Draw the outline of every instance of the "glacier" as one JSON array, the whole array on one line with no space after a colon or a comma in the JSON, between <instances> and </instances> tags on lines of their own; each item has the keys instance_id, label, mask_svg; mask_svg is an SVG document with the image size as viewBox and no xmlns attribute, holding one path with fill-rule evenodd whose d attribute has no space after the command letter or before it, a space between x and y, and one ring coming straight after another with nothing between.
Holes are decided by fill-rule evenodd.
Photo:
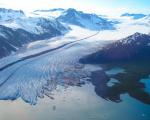
<instances>
[{"instance_id":1,"label":"glacier","mask_svg":"<svg viewBox=\"0 0 150 120\"><path fill-rule=\"evenodd\" d=\"M80 86L84 81L84 79L88 79L92 70L102 69L91 65L83 65L78 62L80 58L89 54L93 53L101 48L105 45L115 40L125 37L137 31L146 33L149 32L149 27L142 25L134 25L135 21L128 19L119 19L121 22L121 24L117 24L116 30L92 31L88 29L74 25L68 25L72 30L64 35L55 37L50 39L40 40L26 44L16 52L4 58L0 59L0 100L15 100L19 98L23 99L26 102L32 105L37 104L39 98L43 98L47 96L52 99L53 99L52 91L56 89L59 86L63 86L67 87L72 86ZM29 32L36 32L34 28L38 24L33 24L33 29ZM11 27L20 27L15 24L7 24ZM37 20L31 17L29 24ZM22 24L19 22L16 24L22 25L26 25L24 21ZM26 28L30 27L30 25ZM43 53L45 54L38 54ZM28 57L33 56L35 57ZM22 59L27 58L29 59Z\"/></svg>"},{"instance_id":2,"label":"glacier","mask_svg":"<svg viewBox=\"0 0 150 120\"><path fill-rule=\"evenodd\" d=\"M72 86L77 86L82 84L84 79L88 78L90 74L90 68L85 66L78 63L79 59L83 56L94 52L106 43L101 41L99 43L98 40L93 40L96 35L95 32L91 32L92 34L83 38L80 36L73 36L69 33L66 37L60 37L52 38L52 40L46 41L41 41L30 44L26 46L22 52L6 57L0 60L0 68L9 65L7 64L16 63L0 71L0 100L15 100L21 97L24 101L34 106L37 102L38 98L42 98L46 96L53 98L51 92L56 89L58 85L65 86L65 87ZM20 61L23 57L27 57L27 56L36 54L42 51L51 50L51 49L55 49L54 50L26 60Z\"/></svg>"}]
</instances>

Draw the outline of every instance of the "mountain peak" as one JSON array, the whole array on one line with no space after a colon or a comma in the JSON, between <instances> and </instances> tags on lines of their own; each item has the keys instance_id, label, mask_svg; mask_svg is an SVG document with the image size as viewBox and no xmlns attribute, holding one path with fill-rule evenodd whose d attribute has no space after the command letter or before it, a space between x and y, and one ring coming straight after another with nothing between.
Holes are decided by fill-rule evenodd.
<instances>
[{"instance_id":1,"label":"mountain peak","mask_svg":"<svg viewBox=\"0 0 150 120\"><path fill-rule=\"evenodd\" d=\"M24 14L25 13L21 10L16 10L3 8L0 8L0 12L7 13L15 12L16 13Z\"/></svg>"},{"instance_id":2,"label":"mountain peak","mask_svg":"<svg viewBox=\"0 0 150 120\"><path fill-rule=\"evenodd\" d=\"M68 8L64 13L69 16L72 17L78 15L76 14L81 14L83 12L79 11L75 10L77 9L72 8Z\"/></svg>"},{"instance_id":3,"label":"mountain peak","mask_svg":"<svg viewBox=\"0 0 150 120\"><path fill-rule=\"evenodd\" d=\"M74 25L75 25L88 29L96 31L110 29L108 30L112 29L116 29L114 27L114 25L112 21L109 21L105 18L99 16L95 14L93 14L85 13L81 11L77 11L77 10L73 8L70 8L68 9L64 12L62 12L64 13L57 18L57 19L62 22L67 23Z\"/></svg>"},{"instance_id":4,"label":"mountain peak","mask_svg":"<svg viewBox=\"0 0 150 120\"><path fill-rule=\"evenodd\" d=\"M141 44L145 42L143 41L147 41L149 39L149 35L147 34L145 34L137 32L127 37L116 42L117 43L124 45L138 44Z\"/></svg>"},{"instance_id":5,"label":"mountain peak","mask_svg":"<svg viewBox=\"0 0 150 120\"><path fill-rule=\"evenodd\" d=\"M146 60L150 59L150 36L146 34L138 33L138 32L128 37L121 40L117 41L113 43L111 43L106 46L101 50L97 52L87 56L81 59L80 58L80 62L85 63L99 63L116 62L124 62L133 61L142 60Z\"/></svg>"},{"instance_id":6,"label":"mountain peak","mask_svg":"<svg viewBox=\"0 0 150 120\"><path fill-rule=\"evenodd\" d=\"M138 37L144 35L145 35L145 34L137 32L135 33L131 36L135 36Z\"/></svg>"},{"instance_id":7,"label":"mountain peak","mask_svg":"<svg viewBox=\"0 0 150 120\"><path fill-rule=\"evenodd\" d=\"M77 10L73 8L68 8L67 11L73 12L77 12Z\"/></svg>"},{"instance_id":8,"label":"mountain peak","mask_svg":"<svg viewBox=\"0 0 150 120\"><path fill-rule=\"evenodd\" d=\"M23 11L21 10L15 10L3 8L0 8L0 21L14 20L14 19L18 18L25 17L25 15Z\"/></svg>"},{"instance_id":9,"label":"mountain peak","mask_svg":"<svg viewBox=\"0 0 150 120\"><path fill-rule=\"evenodd\" d=\"M144 34L142 33L137 32L132 35L127 38L134 38L134 39L144 36L149 36L146 34Z\"/></svg>"}]
</instances>

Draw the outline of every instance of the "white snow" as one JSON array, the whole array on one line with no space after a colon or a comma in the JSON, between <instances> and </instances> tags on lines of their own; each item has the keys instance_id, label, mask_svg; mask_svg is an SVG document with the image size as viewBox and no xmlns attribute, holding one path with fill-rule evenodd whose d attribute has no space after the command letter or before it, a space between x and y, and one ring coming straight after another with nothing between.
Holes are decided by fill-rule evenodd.
<instances>
[{"instance_id":1,"label":"white snow","mask_svg":"<svg viewBox=\"0 0 150 120\"><path fill-rule=\"evenodd\" d=\"M107 29L113 29L113 26L110 21L105 18L101 16L101 17L95 14L88 14L81 11L77 11L74 9L68 9L64 11L58 19L59 20L66 23L74 25L77 25L85 28L88 29L95 31ZM65 21L64 19L65 17ZM71 18L71 22L70 20Z\"/></svg>"},{"instance_id":2,"label":"white snow","mask_svg":"<svg viewBox=\"0 0 150 120\"><path fill-rule=\"evenodd\" d=\"M50 96L51 90L55 89L56 86L57 88L57 84L62 85L66 84L66 86L68 82L74 84L80 82L78 81L84 77L87 77L89 73L88 70L94 69L98 69L91 66L84 69L81 68L85 66L83 66L79 67L78 62L79 58L83 56L91 53L97 51L100 47L101 46L105 44L105 42L100 41L98 42L95 38L97 37L90 38L86 40L80 41L76 41L79 39L83 38L83 36L83 35L87 35L85 37L90 36L92 32L91 30L88 34L86 29L84 34L82 28L78 28L78 31L77 31L75 27L71 27L76 31L73 31L69 33L64 37L57 37L47 41L42 41L36 42L29 44L25 50L15 55L9 56L0 60L0 65L1 67L6 65L14 61L21 59L22 57L37 53L45 50L48 49L56 48L66 43L67 43L71 43L67 45L63 47L42 55L38 57L32 58L18 63L0 72L0 89L1 93L0 95L0 99L12 99L18 97L16 96L20 97L27 102L31 103L32 104L36 104L37 100L37 97L41 97L44 95ZM81 33L82 34L77 34L78 32ZM77 65L78 67L75 66Z\"/></svg>"},{"instance_id":3,"label":"white snow","mask_svg":"<svg viewBox=\"0 0 150 120\"><path fill-rule=\"evenodd\" d=\"M117 25L117 29L115 30L106 30L99 32L102 33L98 36L102 39L107 40L118 40L129 36L137 32L141 33L148 34L150 30L150 27L148 26L146 26L142 24L138 25L140 24L135 24L136 21L135 20L127 19L122 19L121 17L122 21L121 19L121 24L119 24Z\"/></svg>"},{"instance_id":4,"label":"white snow","mask_svg":"<svg viewBox=\"0 0 150 120\"><path fill-rule=\"evenodd\" d=\"M50 94L46 92L53 90L54 88L51 86L56 86L57 84L61 84L65 83L69 79L73 80L74 82L78 82L79 78L86 75L86 74L79 69L77 71L74 67L74 66L78 61L80 57L92 51L92 49L87 49L84 45L83 43L74 43L76 44L71 44L61 49L56 50L52 52L48 53L32 59L21 62L1 72L0 73L0 83L1 85L4 81L5 82L0 88L1 93L0 95L0 99L4 99L16 97L18 95L24 100L34 105L37 101L37 96L41 96L41 94ZM42 89L44 85L47 86L47 82L51 82L48 85L50 90ZM44 93L41 91L45 90ZM79 51L83 51L81 52L79 54ZM96 47L94 44L92 45ZM10 78L8 77L11 76ZM52 80L54 79L55 81Z\"/></svg>"},{"instance_id":5,"label":"white snow","mask_svg":"<svg viewBox=\"0 0 150 120\"><path fill-rule=\"evenodd\" d=\"M42 18L34 17L23 17L25 18L20 18L10 21L5 21L0 23L0 24L10 28L16 29L20 28L25 30L31 33L40 34L45 33L46 31L42 25L38 25L43 23L47 21L46 20ZM54 24L51 22L55 22L54 20L52 21L47 22L49 23L44 23L47 24Z\"/></svg>"},{"instance_id":6,"label":"white snow","mask_svg":"<svg viewBox=\"0 0 150 120\"><path fill-rule=\"evenodd\" d=\"M49 31L47 27L50 25L55 28L61 31L63 35L65 32L66 34L66 30L61 30L60 27L67 28L67 25L66 27L55 19L55 18L48 16L48 17L40 15L35 15L30 13L26 13L26 15L21 11L9 10L7 9L3 11L0 11L0 25L1 25L11 28L16 29L20 28L27 31L31 33L38 34L42 34L46 32L50 32L50 28Z\"/></svg>"},{"instance_id":7,"label":"white snow","mask_svg":"<svg viewBox=\"0 0 150 120\"><path fill-rule=\"evenodd\" d=\"M0 36L1 36L5 38L7 38L7 36L5 34L1 33L1 30L0 32Z\"/></svg>"},{"instance_id":8,"label":"white snow","mask_svg":"<svg viewBox=\"0 0 150 120\"><path fill-rule=\"evenodd\" d=\"M0 22L5 21L11 21L12 19L16 19L21 17L25 17L24 13L21 11L17 10L5 9L1 8L0 11Z\"/></svg>"},{"instance_id":9,"label":"white snow","mask_svg":"<svg viewBox=\"0 0 150 120\"><path fill-rule=\"evenodd\" d=\"M117 68L113 68L111 69L106 71L106 74L109 75L115 75L121 73L125 73L125 70L123 68L115 67Z\"/></svg>"},{"instance_id":10,"label":"white snow","mask_svg":"<svg viewBox=\"0 0 150 120\"><path fill-rule=\"evenodd\" d=\"M5 25L5 26L17 29L18 28L22 28L30 32L38 34L45 32L45 28L44 30L41 26L39 26L36 24L45 20L40 20L45 18L50 21L49 24L53 24L56 28L57 27L57 23L53 17L54 17L51 13L59 12L59 14L57 17L61 14L61 15L66 13L65 12L61 10L51 11L52 10L46 11L39 11L41 10L30 13L26 13L26 16L21 14L19 11L19 13L13 13L12 11L10 12L12 15L11 14L12 19L11 20L5 21L5 19L2 19L0 23L1 25ZM150 28L147 24L149 23L149 16L147 16L143 18L138 20L135 20L128 17L120 17L114 20L122 22L120 24L116 25L116 30L104 30L100 32L99 37L100 39L107 40L117 40L123 38L124 38L135 33L136 32L145 33L145 34L149 33L150 29ZM94 17L92 18L93 24L85 19L81 19L81 17L80 16L79 22L83 23L86 27L92 28L96 28L98 26L94 26L93 23L97 23L97 22L101 20L96 18L98 17ZM64 26L69 26L65 24L64 24ZM142 23L145 22L146 24L146 25ZM37 13L39 15L34 15ZM137 24L137 23L141 23L142 24ZM12 16L13 14L14 14L14 16ZM76 33L79 34L81 33ZM3 12L2 14L4 14ZM77 17L79 17L78 15ZM108 19L110 19L109 17Z\"/></svg>"},{"instance_id":11,"label":"white snow","mask_svg":"<svg viewBox=\"0 0 150 120\"><path fill-rule=\"evenodd\" d=\"M97 35L87 39L80 41L79 40L86 37L90 36L96 33L98 31L92 31L75 26L71 25L70 27L73 30L64 36L57 37L47 40L42 40L30 43L30 44L23 47L20 51L15 54L11 55L0 60L0 68L1 68L9 64L19 60L23 57L36 54L46 50L57 48L67 43L69 44L65 46L34 58L28 59L17 63L7 68L0 72L0 89L1 93L0 95L0 99L16 99L20 97L25 101L31 104L36 104L38 97L42 98L44 95L51 96L51 91L55 89L59 85L63 85L69 83L73 83L71 84L78 83L83 77L88 77L90 72L94 70L102 69L94 66L87 66L79 68L78 66L80 66L78 62L80 58L96 51L103 47L106 44L110 42L104 40L114 40L122 38L127 36L136 32L149 33L149 27L141 25L130 24L135 22L133 21L125 21L117 26L117 30L108 30L102 31ZM26 18L22 17L23 18L18 18L13 21L8 21L2 24L14 28L23 28L28 31L36 33L41 33L45 31L37 24L40 20L40 23L43 19L35 17L30 17ZM113 74L124 73L124 70L116 68L118 69L107 71L107 74L111 75Z\"/></svg>"},{"instance_id":12,"label":"white snow","mask_svg":"<svg viewBox=\"0 0 150 120\"><path fill-rule=\"evenodd\" d=\"M110 87L111 87L115 84L120 82L116 79L112 78L111 78L109 82L107 82L107 86Z\"/></svg>"}]
</instances>

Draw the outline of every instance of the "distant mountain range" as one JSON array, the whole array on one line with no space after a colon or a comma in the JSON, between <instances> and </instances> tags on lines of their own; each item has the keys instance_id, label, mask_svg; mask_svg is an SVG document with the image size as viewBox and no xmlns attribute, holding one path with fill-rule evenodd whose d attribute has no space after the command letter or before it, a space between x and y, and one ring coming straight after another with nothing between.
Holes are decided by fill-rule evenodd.
<instances>
[{"instance_id":1,"label":"distant mountain range","mask_svg":"<svg viewBox=\"0 0 150 120\"><path fill-rule=\"evenodd\" d=\"M90 55L87 56L81 59L80 58L80 62L85 63L104 63L119 62L134 61L142 60L146 60L150 59L150 35L138 33L136 33L128 37L117 41L113 43L109 44L99 51Z\"/></svg>"},{"instance_id":2,"label":"distant mountain range","mask_svg":"<svg viewBox=\"0 0 150 120\"><path fill-rule=\"evenodd\" d=\"M50 33L50 34L55 31L59 31L61 33L65 33L63 32L68 30L67 29L66 27L56 20L52 18L47 19L49 18L39 17L27 17L24 13L23 11L19 11L10 9L1 8L0 11L0 25L1 25L14 29L24 29L24 30L34 34L42 35L40 34Z\"/></svg>"},{"instance_id":3,"label":"distant mountain range","mask_svg":"<svg viewBox=\"0 0 150 120\"><path fill-rule=\"evenodd\" d=\"M20 17L25 17L25 15L23 11L21 10L14 10L10 9L0 8L0 23L2 21L6 21L19 18Z\"/></svg>"},{"instance_id":4,"label":"distant mountain range","mask_svg":"<svg viewBox=\"0 0 150 120\"><path fill-rule=\"evenodd\" d=\"M23 11L15 10L10 9L0 8L0 58L6 56L15 51L24 44L36 40L51 38L52 37L65 34L68 30L69 31L68 27L65 26L58 21L54 19L51 18L51 19L40 17L27 17L24 13Z\"/></svg>"},{"instance_id":5,"label":"distant mountain range","mask_svg":"<svg viewBox=\"0 0 150 120\"><path fill-rule=\"evenodd\" d=\"M126 17L133 18L135 20L134 25L144 25L148 27L150 27L150 14L146 14L148 15L144 14L132 13L125 13L120 16L122 17Z\"/></svg>"},{"instance_id":6,"label":"distant mountain range","mask_svg":"<svg viewBox=\"0 0 150 120\"><path fill-rule=\"evenodd\" d=\"M29 16L27 16L23 11L19 10L14 10L10 9L0 8L0 30L1 28L0 37L0 50L1 50L0 54L0 58L8 55L13 52L14 52L19 49L22 45L30 42L33 41L41 39L45 39L60 35L62 35L66 33L70 30L69 25L76 25L87 29L94 30L99 31L97 30L115 29L115 26L116 22L109 21L108 19L97 16L99 15L94 14L90 14L84 13L80 11L76 11L75 9L67 9L67 10L59 8L47 10L37 10L31 13L33 14ZM55 13L55 18L54 16Z\"/></svg>"},{"instance_id":7,"label":"distant mountain range","mask_svg":"<svg viewBox=\"0 0 150 120\"><path fill-rule=\"evenodd\" d=\"M148 15L142 14L140 14L136 13L138 14L134 13L125 13L120 16L122 17L132 17L134 19L139 19L144 17Z\"/></svg>"},{"instance_id":8,"label":"distant mountain range","mask_svg":"<svg viewBox=\"0 0 150 120\"><path fill-rule=\"evenodd\" d=\"M67 24L76 25L87 29L94 30L110 30L115 29L115 24L117 24L117 22L115 21L108 20L108 19L103 17L99 15L93 14L85 13L81 11L76 11L78 10L71 8L67 9L63 9L59 8L58 9L42 10L37 10L33 12L36 15L41 15L49 17L51 16L56 18L59 21Z\"/></svg>"},{"instance_id":9,"label":"distant mountain range","mask_svg":"<svg viewBox=\"0 0 150 120\"><path fill-rule=\"evenodd\" d=\"M65 23L74 25L78 25L78 26L92 30L110 30L115 29L115 22L109 20L105 18L103 18L95 14L91 14L85 13L81 11L78 11L74 9L71 8L67 10L63 12L64 13L60 15L57 19L57 20L62 22Z\"/></svg>"},{"instance_id":10,"label":"distant mountain range","mask_svg":"<svg viewBox=\"0 0 150 120\"><path fill-rule=\"evenodd\" d=\"M109 19L104 16L94 14L86 13L71 8L67 9L58 8L46 10L39 10L33 11L30 15L26 15L23 11L19 10L14 10L10 9L0 8L0 58L1 58L10 54L16 51L25 44L37 40L48 39L56 36L63 35L69 31L70 30L70 25L75 25L83 28L86 29L97 31L108 30L115 30L116 26L119 22L115 20ZM148 15L138 20L137 20L135 24L142 24L148 26L149 26L150 20ZM123 16L127 15L130 16L137 16L134 14L124 14ZM139 16L141 16L142 17L143 16L139 14Z\"/></svg>"}]
</instances>

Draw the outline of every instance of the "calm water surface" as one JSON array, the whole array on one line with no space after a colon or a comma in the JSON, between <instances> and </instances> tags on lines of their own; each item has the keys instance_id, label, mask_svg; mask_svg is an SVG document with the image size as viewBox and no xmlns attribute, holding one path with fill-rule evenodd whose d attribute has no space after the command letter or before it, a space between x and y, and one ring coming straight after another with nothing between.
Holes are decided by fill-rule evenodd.
<instances>
[{"instance_id":1,"label":"calm water surface","mask_svg":"<svg viewBox=\"0 0 150 120\"><path fill-rule=\"evenodd\" d=\"M1 101L0 104L0 120L44 120L96 120L149 120L150 116L150 106L142 103L130 97L126 94L121 96L123 102L117 103L109 101L107 101L99 97L95 94L94 87L90 84L88 84L82 87L71 87L66 90L61 91L59 90L55 91L54 96L55 99L53 100L46 98L39 100L37 105L35 106L30 106L29 104L25 103L21 100L17 100L12 102L8 101Z\"/></svg>"},{"instance_id":2,"label":"calm water surface","mask_svg":"<svg viewBox=\"0 0 150 120\"><path fill-rule=\"evenodd\" d=\"M93 74L92 80L87 82L88 83L80 87L75 87L77 86L66 88L60 86L52 93L54 98L55 99L51 99L47 97L39 99L37 105L32 106L19 99L15 101L0 101L0 120L150 120L150 87L149 89L150 83L150 78L148 77L150 72L149 64L143 64L122 65L112 65L106 67L105 72L99 71Z\"/></svg>"}]
</instances>

